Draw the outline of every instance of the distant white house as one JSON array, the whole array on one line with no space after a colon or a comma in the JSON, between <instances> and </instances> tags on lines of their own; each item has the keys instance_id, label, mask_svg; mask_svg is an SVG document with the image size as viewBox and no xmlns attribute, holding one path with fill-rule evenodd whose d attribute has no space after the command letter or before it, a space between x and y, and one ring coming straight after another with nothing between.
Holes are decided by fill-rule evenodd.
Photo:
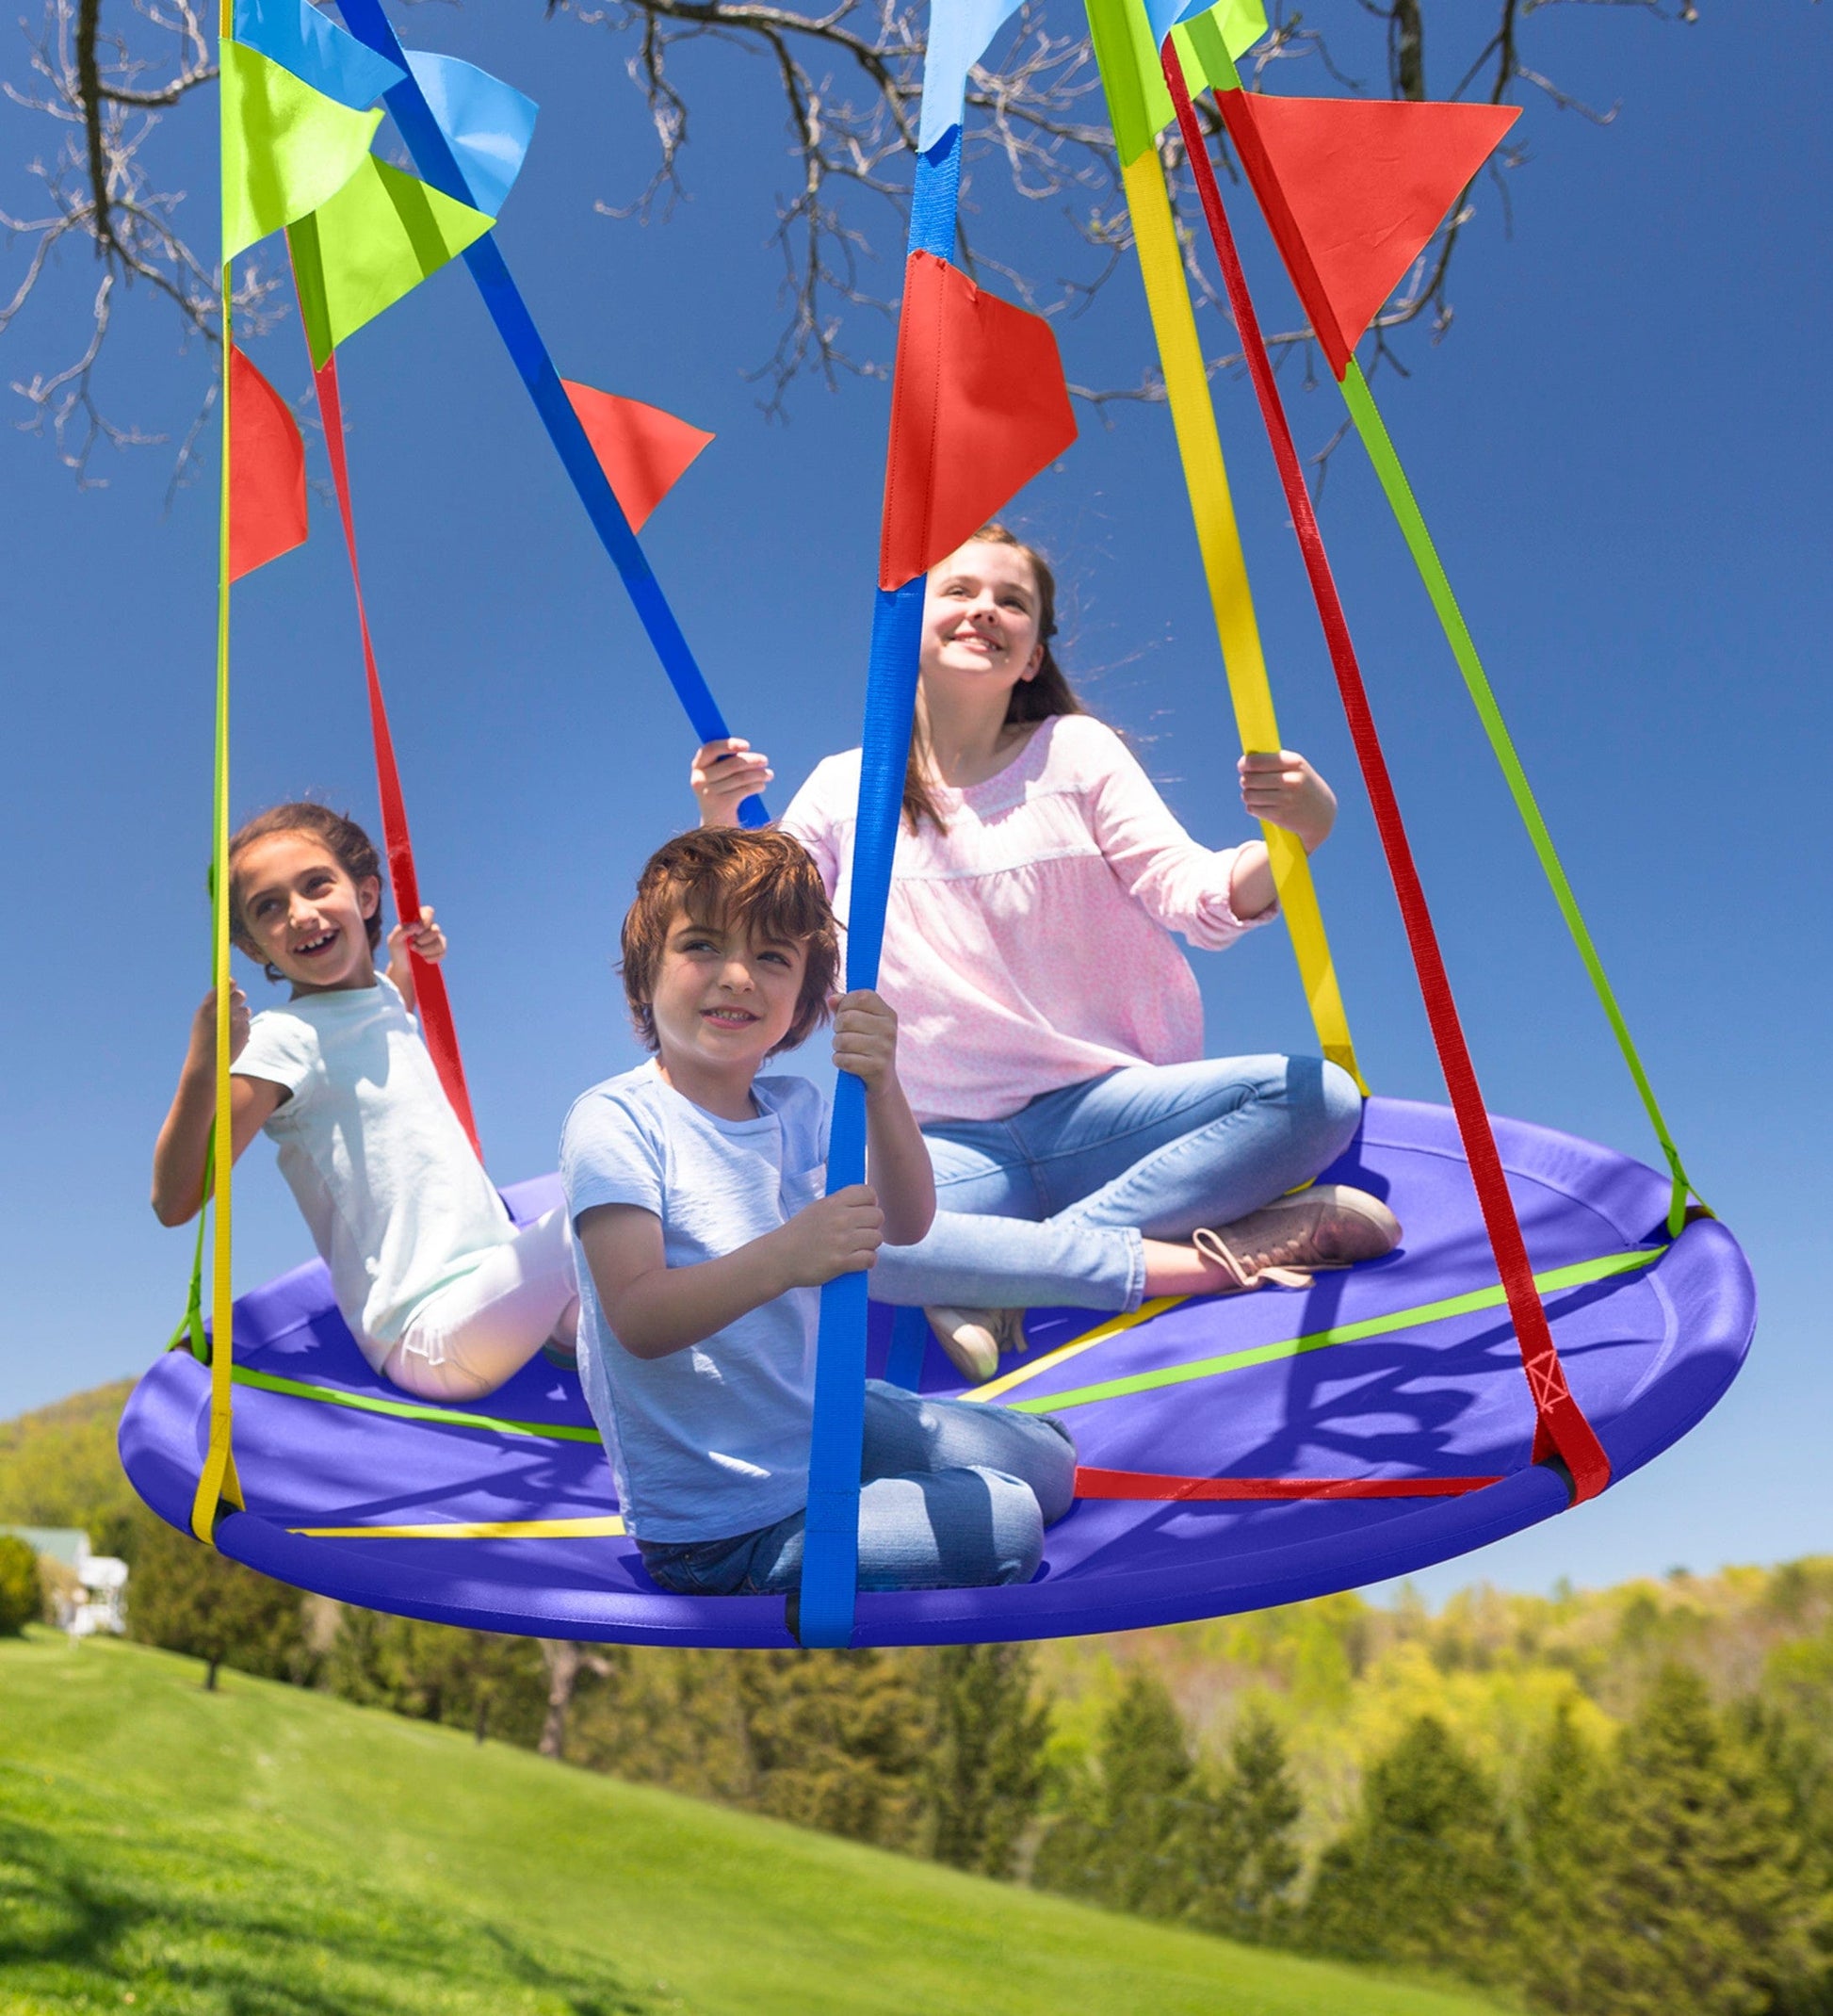
<instances>
[{"instance_id":1,"label":"distant white house","mask_svg":"<svg viewBox=\"0 0 1833 2016\"><path fill-rule=\"evenodd\" d=\"M79 1529L0 1525L0 1532L24 1540L41 1560L63 1571L49 1577L59 1626L74 1637L102 1632L121 1634L125 1630L124 1592L129 1573L128 1565L120 1558L92 1554L87 1533Z\"/></svg>"}]
</instances>

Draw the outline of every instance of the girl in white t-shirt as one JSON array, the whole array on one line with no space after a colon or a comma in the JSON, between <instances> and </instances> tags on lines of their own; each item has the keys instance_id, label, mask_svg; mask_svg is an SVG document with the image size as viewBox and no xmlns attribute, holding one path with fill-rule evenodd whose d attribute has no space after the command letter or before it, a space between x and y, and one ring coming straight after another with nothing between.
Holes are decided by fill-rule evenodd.
<instances>
[{"instance_id":1,"label":"girl in white t-shirt","mask_svg":"<svg viewBox=\"0 0 1833 2016\"><path fill-rule=\"evenodd\" d=\"M236 1159L261 1129L278 1145L279 1162L331 1273L338 1305L366 1362L397 1386L425 1399L471 1400L495 1390L548 1343L572 1351L578 1293L561 1209L516 1228L446 1099L415 1023L410 951L436 963L446 948L430 908L388 935L388 971L379 975L381 877L376 848L354 822L316 803L275 806L243 826L229 843L229 896L234 943L293 990L287 1004L251 1016L239 986L232 991L231 1130ZM174 1227L195 1216L204 1194L215 1102L215 993L197 1011L177 1091L155 1146L152 1204L162 1223Z\"/></svg>"}]
</instances>

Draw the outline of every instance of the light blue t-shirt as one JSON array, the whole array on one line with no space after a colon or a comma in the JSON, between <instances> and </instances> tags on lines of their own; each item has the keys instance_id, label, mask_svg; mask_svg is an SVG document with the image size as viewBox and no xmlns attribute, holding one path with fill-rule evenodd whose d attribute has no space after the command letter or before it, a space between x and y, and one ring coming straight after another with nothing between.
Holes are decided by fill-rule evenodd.
<instances>
[{"instance_id":1,"label":"light blue t-shirt","mask_svg":"<svg viewBox=\"0 0 1833 2016\"><path fill-rule=\"evenodd\" d=\"M765 1303L700 1343L652 1360L624 1351L608 1325L587 1266L581 1263L579 1355L584 1394L612 1454L620 1502L630 1531L646 1541L675 1544L737 1536L771 1524L805 1505L819 1290L800 1288ZM777 1228L821 1195L825 1180L826 1101L810 1081L792 1076L758 1078L752 1087L759 1116L739 1123L718 1118L670 1087L653 1061L593 1088L576 1100L563 1127L560 1162L571 1220L605 1204L639 1206L661 1220L666 1264L684 1267L722 1256Z\"/></svg>"}]
</instances>

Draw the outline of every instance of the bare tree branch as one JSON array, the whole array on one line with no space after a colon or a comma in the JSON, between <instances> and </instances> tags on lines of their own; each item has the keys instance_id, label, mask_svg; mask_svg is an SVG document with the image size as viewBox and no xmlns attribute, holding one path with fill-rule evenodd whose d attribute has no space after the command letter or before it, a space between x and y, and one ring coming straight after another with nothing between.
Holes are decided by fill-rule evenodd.
<instances>
[{"instance_id":1,"label":"bare tree branch","mask_svg":"<svg viewBox=\"0 0 1833 2016\"><path fill-rule=\"evenodd\" d=\"M658 149L653 177L631 203L596 205L609 219L663 220L682 192L690 106L672 65L679 45L706 40L762 64L784 111L788 168L770 235L782 261L782 324L772 353L755 367L767 412L780 414L796 381L884 374L917 120L923 45L922 0L829 0L807 10L765 0L545 0L546 16L633 40L625 66L647 112ZM220 346L219 273L193 250L181 229L182 192L161 187L148 155L159 122L218 75L201 0L46 0L39 29L26 31L28 85L5 84L9 98L60 129L56 154L29 164L45 195L41 216L0 218L23 262L0 316L0 336L9 336L65 247L86 246L102 268L83 333L67 363L11 382L29 410L22 427L52 435L59 457L87 484L96 446L124 447L166 439L108 419L96 402L95 376L122 301L138 286L176 312L181 345ZM959 256L970 270L989 270L1035 310L1072 322L1090 309L1132 244L1093 54L1082 34L1052 32L1037 0L1029 0L970 76ZM1697 18L1694 0L1486 0L1472 39L1469 7L1438 0L1433 29L1460 38L1465 67L1452 97L1477 90L1496 104L1532 93L1603 124L1615 115L1585 106L1520 55L1529 21L1560 7L1618 7L1681 22ZM1374 322L1372 366L1405 367L1396 341L1415 322L1441 341L1453 320L1449 281L1457 239L1476 213L1469 190ZM1330 0L1333 35L1342 39L1365 20L1380 25L1388 92L1416 101L1428 95L1426 0ZM1244 66L1251 89L1287 80L1290 64L1311 65L1345 91L1366 89L1296 6L1275 0L1269 32ZM1227 316L1207 269L1188 166L1175 128L1161 142L1187 269L1204 313ZM242 260L231 306L238 328L259 333L283 311L257 260ZM1130 387L1075 386L1098 411L1164 396L1154 371ZM1307 379L1316 377L1311 332L1300 328L1268 337L1276 354L1299 354ZM215 398L211 389L177 454L174 481L184 481ZM1198 113L1224 172L1235 172L1213 104L1199 100ZM1526 159L1517 147L1490 168L1507 228L1506 177ZM1240 365L1228 333L1212 347L1211 372Z\"/></svg>"}]
</instances>

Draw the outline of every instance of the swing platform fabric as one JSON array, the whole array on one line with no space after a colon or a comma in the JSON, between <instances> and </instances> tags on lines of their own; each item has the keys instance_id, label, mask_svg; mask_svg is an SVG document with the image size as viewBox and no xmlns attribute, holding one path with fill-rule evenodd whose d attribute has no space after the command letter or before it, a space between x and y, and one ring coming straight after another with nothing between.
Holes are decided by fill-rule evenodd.
<instances>
[{"instance_id":1,"label":"swing platform fabric","mask_svg":"<svg viewBox=\"0 0 1833 2016\"><path fill-rule=\"evenodd\" d=\"M1012 1406L1058 1414L1075 1433L1086 1494L1050 1533L1040 1575L1024 1587L860 1594L854 1643L883 1645L1002 1640L1115 1631L1256 1609L1406 1574L1492 1542L1565 1509L1570 1493L1558 1467L1532 1462L1534 1412L1455 1128L1444 1108L1375 1097L1354 1145L1325 1175L1383 1195L1403 1223L1403 1245L1384 1260L1317 1277L1311 1288L1177 1303L1134 1318L1051 1309L1030 1318L1031 1348L982 1392ZM611 1472L574 1376L541 1358L473 1406L430 1406L386 1385L360 1358L316 1261L239 1299L235 1309L235 1454L248 1509L225 1514L215 1536L221 1552L278 1579L363 1606L473 1628L582 1640L789 1648L783 1598L681 1598L651 1584L617 1514ZM1668 1179L1622 1155L1537 1125L1498 1119L1495 1131L1561 1358L1619 1481L1679 1439L1718 1402L1744 1359L1756 1322L1755 1284L1732 1235L1709 1217L1667 1236ZM157 1514L186 1531L208 1434L209 1370L186 1350L172 1350L141 1379L122 1419L120 1451L133 1485ZM559 1202L558 1180L545 1178L505 1193L519 1220ZM922 1391L959 1392L958 1377L933 1344L923 1358ZM891 1311L874 1308L868 1366L880 1372L890 1349Z\"/></svg>"}]
</instances>

